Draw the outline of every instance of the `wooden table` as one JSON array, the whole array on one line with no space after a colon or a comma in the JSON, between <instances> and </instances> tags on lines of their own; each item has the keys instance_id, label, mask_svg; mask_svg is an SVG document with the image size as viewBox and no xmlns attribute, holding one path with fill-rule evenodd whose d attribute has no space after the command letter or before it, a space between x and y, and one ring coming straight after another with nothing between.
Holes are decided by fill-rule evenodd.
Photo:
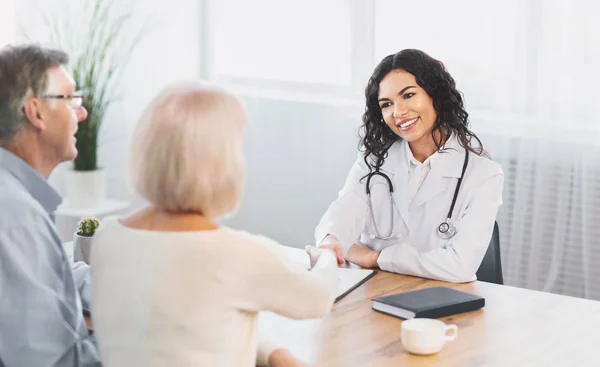
<instances>
[{"instance_id":1,"label":"wooden table","mask_svg":"<svg viewBox=\"0 0 600 367\"><path fill-rule=\"evenodd\" d=\"M380 273L334 305L332 312L324 318L300 321L287 319L271 313L261 313L259 325L262 335L288 348L298 357L317 366L494 366L512 367L517 366L600 366L600 302L480 282L461 284L452 284L383 272ZM457 339L448 343L439 354L431 356L418 356L409 354L402 346L400 338L400 327L402 320L373 311L371 298L437 285L443 285L484 296L487 304L482 310L442 318L443 322L456 324L459 329Z\"/></svg>"}]
</instances>

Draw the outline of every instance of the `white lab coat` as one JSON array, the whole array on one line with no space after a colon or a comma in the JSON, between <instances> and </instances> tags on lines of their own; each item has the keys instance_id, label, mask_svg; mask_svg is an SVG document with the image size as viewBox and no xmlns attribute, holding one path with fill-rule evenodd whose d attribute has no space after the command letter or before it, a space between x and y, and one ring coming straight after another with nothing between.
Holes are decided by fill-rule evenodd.
<instances>
[{"instance_id":1,"label":"white lab coat","mask_svg":"<svg viewBox=\"0 0 600 367\"><path fill-rule=\"evenodd\" d=\"M481 263L490 241L498 209L502 203L503 173L501 166L487 158L471 153L452 216L458 234L448 240L437 237L437 227L446 219L463 166L465 150L453 135L445 145L446 151L431 161L431 169L411 202L407 202L406 190L408 183L408 162L406 142L400 139L389 150L381 171L388 175L394 186L394 215L393 238L386 240L373 239L374 230L368 207L364 176L369 172L361 153L354 164L337 199L330 205L315 231L316 243L320 244L328 234L335 236L346 252L353 243L360 241L372 249L380 252L378 263L381 270L452 282L464 282L476 280L475 274ZM373 209L380 233L384 236L388 233L390 226L389 191L384 179L375 175L371 181L371 194Z\"/></svg>"}]
</instances>

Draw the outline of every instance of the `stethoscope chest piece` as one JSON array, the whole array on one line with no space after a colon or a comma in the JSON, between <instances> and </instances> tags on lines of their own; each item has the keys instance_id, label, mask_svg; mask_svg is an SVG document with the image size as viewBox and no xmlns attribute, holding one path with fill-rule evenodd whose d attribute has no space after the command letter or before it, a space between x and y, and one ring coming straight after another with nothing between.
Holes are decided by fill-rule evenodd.
<instances>
[{"instance_id":1,"label":"stethoscope chest piece","mask_svg":"<svg viewBox=\"0 0 600 367\"><path fill-rule=\"evenodd\" d=\"M456 233L456 229L454 225L453 225L449 222L449 218L447 220L441 223L438 227L438 232L437 230L438 237L442 238L443 239L449 239L453 237Z\"/></svg>"}]
</instances>

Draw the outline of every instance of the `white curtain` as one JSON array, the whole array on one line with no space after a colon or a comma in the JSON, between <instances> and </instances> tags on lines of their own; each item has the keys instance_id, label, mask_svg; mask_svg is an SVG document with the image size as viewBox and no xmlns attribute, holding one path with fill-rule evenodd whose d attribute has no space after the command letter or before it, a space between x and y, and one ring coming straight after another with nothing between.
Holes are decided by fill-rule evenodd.
<instances>
[{"instance_id":1,"label":"white curtain","mask_svg":"<svg viewBox=\"0 0 600 367\"><path fill-rule=\"evenodd\" d=\"M531 65L531 74L529 79L534 105L532 110L545 127L567 133L573 130L593 131L597 139L600 126L598 119L600 91L597 89L600 82L600 24L597 19L600 14L600 2L589 0L568 1L564 0L537 0L532 7L531 27L536 31L532 33L531 48L535 53Z\"/></svg>"},{"instance_id":2,"label":"white curtain","mask_svg":"<svg viewBox=\"0 0 600 367\"><path fill-rule=\"evenodd\" d=\"M600 300L600 228L597 224L600 220L600 162L600 146L528 138L502 137L482 135L495 160L502 164L505 173L504 202L498 216L501 235L501 247L504 275L506 284L532 289Z\"/></svg>"}]
</instances>

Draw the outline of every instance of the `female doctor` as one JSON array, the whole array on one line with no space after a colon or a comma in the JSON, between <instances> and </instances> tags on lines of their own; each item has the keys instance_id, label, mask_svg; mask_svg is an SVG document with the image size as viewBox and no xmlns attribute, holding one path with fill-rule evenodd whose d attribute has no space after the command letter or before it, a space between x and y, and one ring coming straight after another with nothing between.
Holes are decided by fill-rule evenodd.
<instances>
[{"instance_id":1,"label":"female doctor","mask_svg":"<svg viewBox=\"0 0 600 367\"><path fill-rule=\"evenodd\" d=\"M503 172L500 166L487 157L477 136L469 130L468 114L465 110L461 94L456 88L454 80L441 62L418 50L407 49L384 58L374 71L366 88L366 104L361 135L362 150L352 168L338 197L328 208L315 231L316 243L322 248L328 248L336 252L339 264L345 259L362 267L378 267L387 271L452 282L473 281L490 241L498 209L502 202Z\"/></svg>"}]
</instances>

